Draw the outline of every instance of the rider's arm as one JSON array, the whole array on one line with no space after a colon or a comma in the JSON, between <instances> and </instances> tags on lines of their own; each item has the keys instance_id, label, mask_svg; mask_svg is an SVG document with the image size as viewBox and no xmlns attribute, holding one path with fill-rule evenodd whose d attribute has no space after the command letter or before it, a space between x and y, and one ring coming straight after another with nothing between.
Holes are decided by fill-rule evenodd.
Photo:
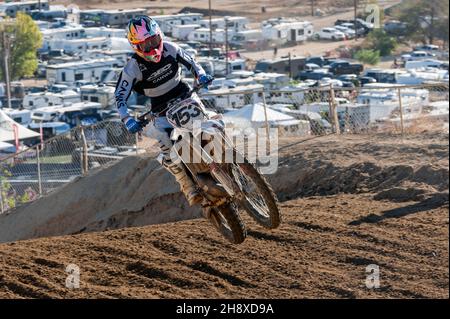
<instances>
[{"instance_id":1,"label":"rider's arm","mask_svg":"<svg viewBox=\"0 0 450 319\"><path fill-rule=\"evenodd\" d=\"M142 77L142 74L137 64L136 60L132 58L128 62L120 74L119 79L116 85L115 96L116 103L119 113L121 119L123 120L129 117L127 101L132 91L133 87L137 81L141 81Z\"/></svg>"},{"instance_id":2,"label":"rider's arm","mask_svg":"<svg viewBox=\"0 0 450 319\"><path fill-rule=\"evenodd\" d=\"M176 51L176 57L177 61L185 66L194 76L197 80L201 75L205 75L206 73L200 64L195 61L190 55L190 54L183 49L177 45L175 45Z\"/></svg>"}]
</instances>

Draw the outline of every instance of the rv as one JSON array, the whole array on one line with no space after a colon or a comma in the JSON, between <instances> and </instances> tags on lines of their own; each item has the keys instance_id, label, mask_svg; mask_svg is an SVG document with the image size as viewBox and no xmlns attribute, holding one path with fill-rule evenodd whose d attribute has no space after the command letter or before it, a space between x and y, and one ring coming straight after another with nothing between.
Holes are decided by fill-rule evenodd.
<instances>
[{"instance_id":1,"label":"rv","mask_svg":"<svg viewBox=\"0 0 450 319\"><path fill-rule=\"evenodd\" d=\"M63 83L71 85L78 81L88 81L92 83L98 83L104 80L103 78L106 72L108 72L113 68L119 67L120 63L118 60L111 58L107 58L103 59L98 59L87 61L67 63L52 65L47 65L46 78L50 84L59 83Z\"/></svg>"},{"instance_id":2,"label":"rv","mask_svg":"<svg viewBox=\"0 0 450 319\"><path fill-rule=\"evenodd\" d=\"M227 26L228 30L233 34L246 30L249 23L249 19L245 17L241 17L235 16L233 17L221 18L217 18L211 19L211 26L213 30L218 29L226 29L225 21L228 21ZM204 19L199 22L202 28L210 28L210 20L208 19Z\"/></svg>"},{"instance_id":3,"label":"rv","mask_svg":"<svg viewBox=\"0 0 450 319\"><path fill-rule=\"evenodd\" d=\"M308 22L293 22L289 23L284 23L273 25L267 25L262 27L262 33L265 39L270 41L275 44L280 45L287 43L296 43L303 42L312 37L314 32L314 28L312 23Z\"/></svg>"},{"instance_id":4,"label":"rv","mask_svg":"<svg viewBox=\"0 0 450 319\"><path fill-rule=\"evenodd\" d=\"M281 73L285 74L290 75L295 79L306 66L306 59L303 57L298 57L292 56L294 57L284 57L276 59L270 60L262 60L258 61L255 67L255 73L266 72L270 72Z\"/></svg>"},{"instance_id":5,"label":"rv","mask_svg":"<svg viewBox=\"0 0 450 319\"><path fill-rule=\"evenodd\" d=\"M87 85L80 87L81 99L84 102L93 102L100 103L103 109L110 108L115 108L115 95L114 97L115 88L110 86L103 86Z\"/></svg>"},{"instance_id":6,"label":"rv","mask_svg":"<svg viewBox=\"0 0 450 319\"><path fill-rule=\"evenodd\" d=\"M59 105L70 105L74 103L80 102L80 94L72 90L65 90L58 93L46 92L30 93L25 96L23 102L23 108L31 110L38 109L43 107Z\"/></svg>"},{"instance_id":7,"label":"rv","mask_svg":"<svg viewBox=\"0 0 450 319\"><path fill-rule=\"evenodd\" d=\"M210 41L210 32L209 28L200 28L195 30L188 35L188 40L193 41L198 41L204 43L209 43ZM224 44L226 39L225 33L225 29L215 29L212 33L212 42L216 44ZM228 39L231 39L232 35L233 35L232 31L228 31Z\"/></svg>"},{"instance_id":8,"label":"rv","mask_svg":"<svg viewBox=\"0 0 450 319\"><path fill-rule=\"evenodd\" d=\"M95 37L97 38L75 39L68 40L64 39L57 39L49 41L49 46L54 50L63 50L65 54L73 55L77 55L85 52L89 50L96 50L100 49L104 50L110 48L110 39L103 37Z\"/></svg>"},{"instance_id":9,"label":"rv","mask_svg":"<svg viewBox=\"0 0 450 319\"><path fill-rule=\"evenodd\" d=\"M254 103L263 102L263 86L258 84L252 84L254 85L241 86L234 88L223 88L216 90L210 90L211 95L208 96L208 101L206 105L218 110L223 111L227 109L236 108L240 108L245 105Z\"/></svg>"},{"instance_id":10,"label":"rv","mask_svg":"<svg viewBox=\"0 0 450 319\"><path fill-rule=\"evenodd\" d=\"M195 30L200 28L200 25L196 24L191 24L187 25L175 25L172 27L172 31L171 36L176 39L181 40L187 40L190 33L191 33Z\"/></svg>"},{"instance_id":11,"label":"rv","mask_svg":"<svg viewBox=\"0 0 450 319\"><path fill-rule=\"evenodd\" d=\"M65 122L71 127L75 127L81 125L89 125L97 122L101 120L100 113L101 105L100 103L84 102L79 102L66 107L62 106L53 106L41 108L33 111L31 115L31 118L34 123L57 122Z\"/></svg>"},{"instance_id":12,"label":"rv","mask_svg":"<svg viewBox=\"0 0 450 319\"><path fill-rule=\"evenodd\" d=\"M4 111L6 115L7 115L13 120L17 123L26 126L30 123L31 123L31 111L27 110L21 110L15 109L3 108L2 111Z\"/></svg>"},{"instance_id":13,"label":"rv","mask_svg":"<svg viewBox=\"0 0 450 319\"><path fill-rule=\"evenodd\" d=\"M173 33L175 27L187 25L198 25L200 21L203 17L203 14L199 13L179 13L181 14L170 15L166 15L154 16L152 17L159 25L161 29L165 35L175 37Z\"/></svg>"},{"instance_id":14,"label":"rv","mask_svg":"<svg viewBox=\"0 0 450 319\"><path fill-rule=\"evenodd\" d=\"M239 48L251 48L251 44L256 43L262 43L264 40L263 34L262 30L258 29L253 29L255 30L248 30L240 31L233 35L229 43L232 47Z\"/></svg>"},{"instance_id":15,"label":"rv","mask_svg":"<svg viewBox=\"0 0 450 319\"><path fill-rule=\"evenodd\" d=\"M288 85L290 81L290 79L288 75L281 73L269 73L262 72L255 74L253 77L254 81L259 84L262 84L266 90L275 90L279 89Z\"/></svg>"},{"instance_id":16,"label":"rv","mask_svg":"<svg viewBox=\"0 0 450 319\"><path fill-rule=\"evenodd\" d=\"M133 9L105 10L84 10L80 11L80 23L87 25L93 24L96 26L117 27L118 28L125 27L130 19L147 14L145 9L135 8L137 9Z\"/></svg>"},{"instance_id":17,"label":"rv","mask_svg":"<svg viewBox=\"0 0 450 319\"><path fill-rule=\"evenodd\" d=\"M371 122L391 116L393 111L399 108L399 97L397 87L396 85L390 85L391 88L385 84L372 83L364 87L364 88L357 97L357 103L362 104L369 105L371 109L370 112L370 120ZM413 113L420 113L423 107L429 104L429 91L424 89L402 89L401 92L402 105L404 114Z\"/></svg>"},{"instance_id":18,"label":"rv","mask_svg":"<svg viewBox=\"0 0 450 319\"><path fill-rule=\"evenodd\" d=\"M41 0L39 1L30 1L12 2L8 2L0 3L0 13L4 13L6 15L10 17L15 18L18 12L22 12L29 13L34 10L40 10L47 11L50 9L48 0Z\"/></svg>"},{"instance_id":19,"label":"rv","mask_svg":"<svg viewBox=\"0 0 450 319\"><path fill-rule=\"evenodd\" d=\"M125 30L118 28L97 27L93 27L89 28L85 28L85 35L88 37L96 38L97 37L118 38L125 38L126 34Z\"/></svg>"},{"instance_id":20,"label":"rv","mask_svg":"<svg viewBox=\"0 0 450 319\"><path fill-rule=\"evenodd\" d=\"M246 60L244 59L240 59L228 60L228 64L227 66L226 64L226 60L220 60L216 59L218 60L213 60L214 66L214 76L225 76L235 71L242 71L246 69ZM226 69L228 65L228 72L227 73Z\"/></svg>"}]
</instances>

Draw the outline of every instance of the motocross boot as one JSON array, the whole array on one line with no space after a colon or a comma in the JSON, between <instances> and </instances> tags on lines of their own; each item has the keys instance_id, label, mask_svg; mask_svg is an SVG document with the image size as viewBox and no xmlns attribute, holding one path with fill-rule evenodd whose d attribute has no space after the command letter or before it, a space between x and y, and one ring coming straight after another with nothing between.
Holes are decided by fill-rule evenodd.
<instances>
[{"instance_id":1,"label":"motocross boot","mask_svg":"<svg viewBox=\"0 0 450 319\"><path fill-rule=\"evenodd\" d=\"M196 204L200 203L203 199L192 179L187 173L185 168L182 165L174 163L170 160L167 160L164 156L160 156L159 159L163 166L173 175L180 186L181 190L185 196L190 206L194 206Z\"/></svg>"}]
</instances>

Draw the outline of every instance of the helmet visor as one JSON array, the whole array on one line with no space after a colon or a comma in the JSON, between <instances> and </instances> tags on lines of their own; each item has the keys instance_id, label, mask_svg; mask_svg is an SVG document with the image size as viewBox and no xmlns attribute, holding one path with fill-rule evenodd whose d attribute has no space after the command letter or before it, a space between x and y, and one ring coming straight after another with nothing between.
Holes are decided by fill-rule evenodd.
<instances>
[{"instance_id":1,"label":"helmet visor","mask_svg":"<svg viewBox=\"0 0 450 319\"><path fill-rule=\"evenodd\" d=\"M153 50L158 48L160 46L161 40L161 36L158 34L155 35L146 39L142 42L138 44L137 43L137 47L141 52L145 53L149 53Z\"/></svg>"}]
</instances>

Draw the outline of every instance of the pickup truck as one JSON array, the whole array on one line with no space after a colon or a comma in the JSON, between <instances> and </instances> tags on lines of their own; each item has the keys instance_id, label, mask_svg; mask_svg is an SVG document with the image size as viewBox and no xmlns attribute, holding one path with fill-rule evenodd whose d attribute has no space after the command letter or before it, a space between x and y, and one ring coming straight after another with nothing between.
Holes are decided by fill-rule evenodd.
<instances>
[{"instance_id":1,"label":"pickup truck","mask_svg":"<svg viewBox=\"0 0 450 319\"><path fill-rule=\"evenodd\" d=\"M362 72L364 68L362 64L355 63L351 63L347 61L336 61L329 65L329 71L335 75L336 76L347 74L354 74L358 75Z\"/></svg>"}]
</instances>

